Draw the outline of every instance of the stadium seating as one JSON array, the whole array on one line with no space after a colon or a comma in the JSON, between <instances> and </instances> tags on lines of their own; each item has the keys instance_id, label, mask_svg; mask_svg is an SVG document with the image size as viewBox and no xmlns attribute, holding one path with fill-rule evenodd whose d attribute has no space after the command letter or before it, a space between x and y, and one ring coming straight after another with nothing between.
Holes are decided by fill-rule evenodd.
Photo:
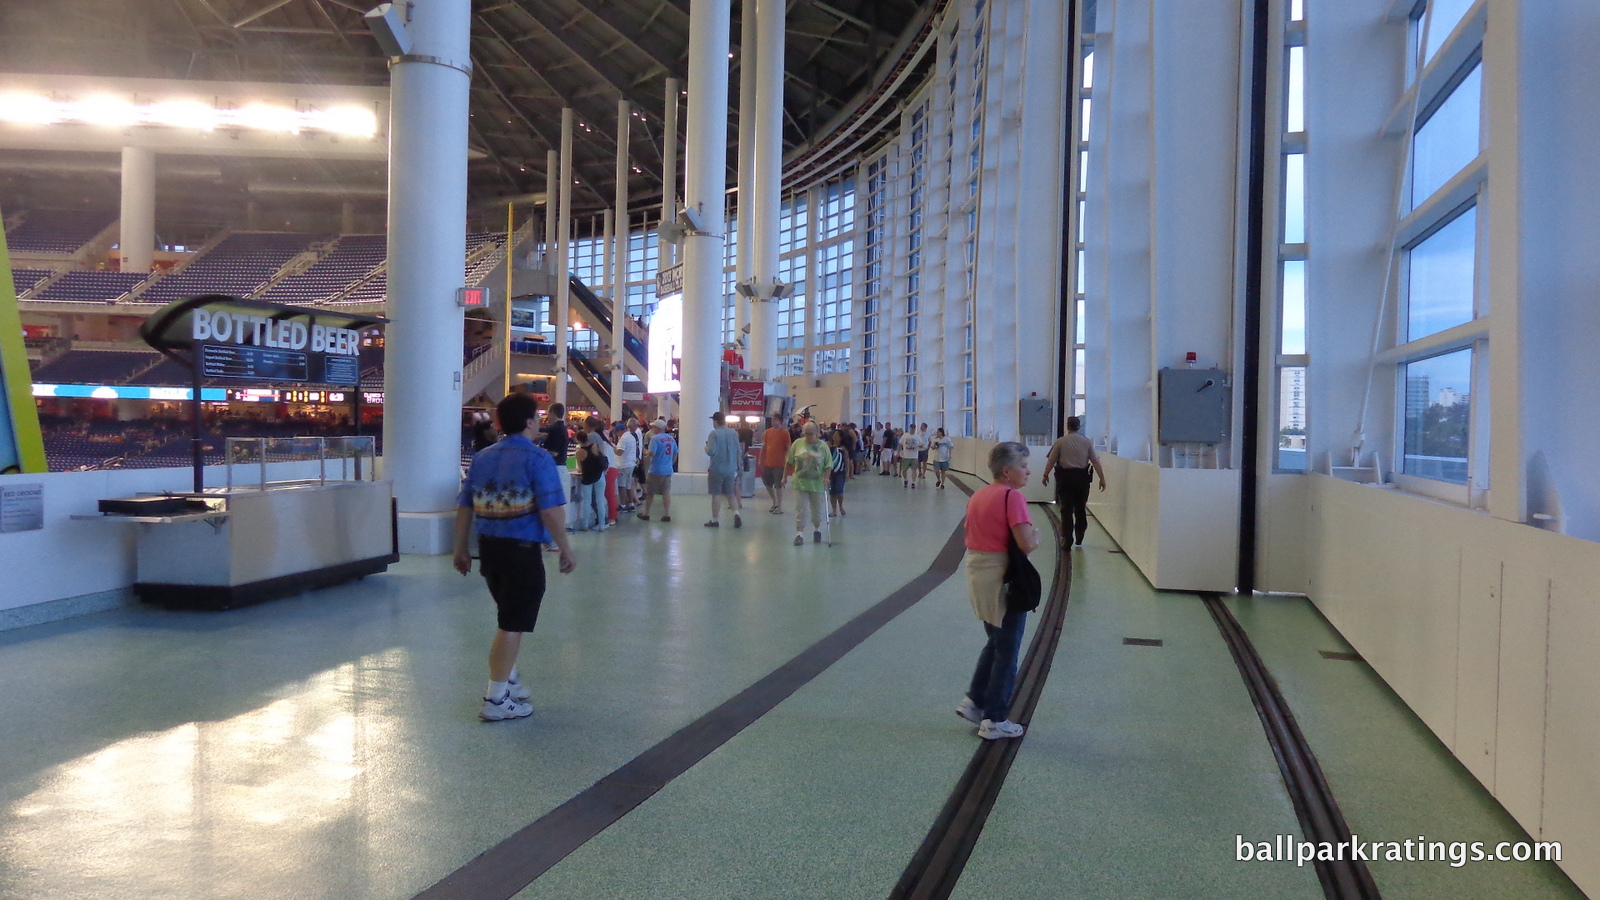
<instances>
[{"instance_id":1,"label":"stadium seating","mask_svg":"<svg viewBox=\"0 0 1600 900\"><path fill-rule=\"evenodd\" d=\"M11 254L43 253L71 255L75 253L112 223L116 217L113 213L105 212L100 213L80 211L34 210L25 214L23 222L7 232L6 239Z\"/></svg>"},{"instance_id":2,"label":"stadium seating","mask_svg":"<svg viewBox=\"0 0 1600 900\"><path fill-rule=\"evenodd\" d=\"M31 299L43 302L58 302L65 301L106 303L113 301L132 290L148 278L148 273L82 270L71 270Z\"/></svg>"},{"instance_id":3,"label":"stadium seating","mask_svg":"<svg viewBox=\"0 0 1600 900\"><path fill-rule=\"evenodd\" d=\"M212 293L246 297L267 282L297 255L307 250L312 244L328 240L329 236L271 232L235 232L220 242L209 252L180 271L156 280L137 297L137 301L164 304L180 299Z\"/></svg>"},{"instance_id":4,"label":"stadium seating","mask_svg":"<svg viewBox=\"0 0 1600 900\"><path fill-rule=\"evenodd\" d=\"M53 270L28 268L13 268L13 277L16 293L19 296L35 286L40 282L54 274Z\"/></svg>"},{"instance_id":5,"label":"stadium seating","mask_svg":"<svg viewBox=\"0 0 1600 900\"><path fill-rule=\"evenodd\" d=\"M97 385L120 384L135 373L155 363L161 356L154 351L71 350L54 360L38 367L33 374L34 382L52 384L82 384Z\"/></svg>"},{"instance_id":6,"label":"stadium seating","mask_svg":"<svg viewBox=\"0 0 1600 900\"><path fill-rule=\"evenodd\" d=\"M288 304L313 304L343 293L368 275L385 260L387 253L387 238L383 235L354 235L341 237L333 251L301 273L288 276L259 295L259 299Z\"/></svg>"}]
</instances>

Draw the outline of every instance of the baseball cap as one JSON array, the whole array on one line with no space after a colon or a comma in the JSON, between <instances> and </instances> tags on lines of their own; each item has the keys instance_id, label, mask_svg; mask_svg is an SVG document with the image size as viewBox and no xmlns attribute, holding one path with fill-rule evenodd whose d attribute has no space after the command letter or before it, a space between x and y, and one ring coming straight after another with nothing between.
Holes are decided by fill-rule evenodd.
<instances>
[{"instance_id":1,"label":"baseball cap","mask_svg":"<svg viewBox=\"0 0 1600 900\"><path fill-rule=\"evenodd\" d=\"M667 424L665 420L660 417L652 422L650 427L658 429L664 432L667 428Z\"/></svg>"}]
</instances>

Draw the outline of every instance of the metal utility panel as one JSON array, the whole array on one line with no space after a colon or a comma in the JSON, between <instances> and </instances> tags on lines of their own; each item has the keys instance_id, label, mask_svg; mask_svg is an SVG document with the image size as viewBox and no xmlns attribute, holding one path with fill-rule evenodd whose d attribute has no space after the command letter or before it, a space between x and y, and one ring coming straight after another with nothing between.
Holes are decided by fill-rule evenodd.
<instances>
[{"instance_id":1,"label":"metal utility panel","mask_svg":"<svg viewBox=\"0 0 1600 900\"><path fill-rule=\"evenodd\" d=\"M1219 369L1164 368L1159 371L1159 442L1164 443L1223 443L1228 439L1231 416L1231 383L1229 373Z\"/></svg>"},{"instance_id":2,"label":"metal utility panel","mask_svg":"<svg viewBox=\"0 0 1600 900\"><path fill-rule=\"evenodd\" d=\"M1053 435L1053 406L1048 400L1030 397L1019 400L1019 433L1030 435Z\"/></svg>"}]
</instances>

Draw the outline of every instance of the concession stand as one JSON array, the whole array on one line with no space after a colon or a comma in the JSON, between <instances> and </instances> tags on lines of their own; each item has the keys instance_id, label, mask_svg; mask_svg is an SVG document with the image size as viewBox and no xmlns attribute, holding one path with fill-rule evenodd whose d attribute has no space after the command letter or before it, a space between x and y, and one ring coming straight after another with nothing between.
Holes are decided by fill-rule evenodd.
<instances>
[{"instance_id":1,"label":"concession stand","mask_svg":"<svg viewBox=\"0 0 1600 900\"><path fill-rule=\"evenodd\" d=\"M206 381L347 389L358 396L360 331L386 322L381 318L211 294L175 302L150 317L140 331L146 343L192 370L192 490L99 501L100 516L80 517L133 522L137 532L135 593L140 599L178 608L225 609L280 597L381 572L398 559L392 486L376 479L372 437L227 437L225 447L226 483L205 486L201 384Z\"/></svg>"}]
</instances>

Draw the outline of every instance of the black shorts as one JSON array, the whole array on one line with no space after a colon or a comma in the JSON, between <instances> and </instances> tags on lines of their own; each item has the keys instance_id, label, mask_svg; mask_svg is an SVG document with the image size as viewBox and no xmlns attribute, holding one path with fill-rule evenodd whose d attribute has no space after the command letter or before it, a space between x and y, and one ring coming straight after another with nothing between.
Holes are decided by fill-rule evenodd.
<instances>
[{"instance_id":1,"label":"black shorts","mask_svg":"<svg viewBox=\"0 0 1600 900\"><path fill-rule=\"evenodd\" d=\"M480 569L498 609L497 623L500 630L510 632L530 632L534 630L546 585L542 545L536 542L484 536L480 538Z\"/></svg>"}]
</instances>

